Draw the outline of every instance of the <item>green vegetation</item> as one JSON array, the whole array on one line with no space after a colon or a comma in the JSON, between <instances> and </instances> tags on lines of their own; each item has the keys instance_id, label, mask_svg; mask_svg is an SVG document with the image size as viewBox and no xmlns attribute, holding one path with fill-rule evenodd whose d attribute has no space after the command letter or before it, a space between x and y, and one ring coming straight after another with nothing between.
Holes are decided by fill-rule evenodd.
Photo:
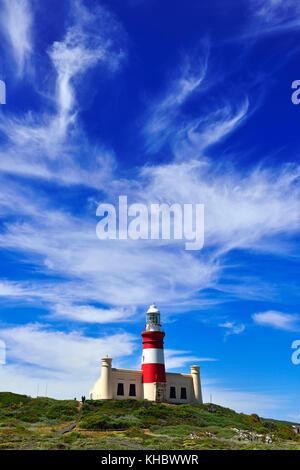
<instances>
[{"instance_id":1,"label":"green vegetation","mask_svg":"<svg viewBox=\"0 0 300 470\"><path fill-rule=\"evenodd\" d=\"M118 429L115 423L123 424L119 429L130 428L133 424L141 428L148 428L153 431L165 427L177 429L181 429L186 426L190 433L195 427L215 433L219 429L239 428L240 430L251 431L261 434L265 434L274 433L283 439L300 439L294 432L291 427L284 423L261 418L257 415L248 415L241 413L239 414L231 409L212 404L192 404L182 405L154 404L145 400L136 400L104 401L99 400L95 401L86 401L83 407L82 416L79 426L82 429ZM98 421L104 422L106 418L107 427L103 428L97 426ZM109 422L112 422L112 427L109 428Z\"/></svg>"},{"instance_id":2,"label":"green vegetation","mask_svg":"<svg viewBox=\"0 0 300 470\"><path fill-rule=\"evenodd\" d=\"M160 449L164 450L181 449L245 449L253 450L266 449L300 449L300 436L293 431L290 423L261 418L257 415L248 415L212 404L194 404L182 405L154 404L145 400L99 401L85 401L79 422L79 403L74 400L56 400L49 398L36 398L10 393L0 393L0 449L58 449L62 450L75 449ZM76 429L61 435L56 431L77 421Z\"/></svg>"},{"instance_id":3,"label":"green vegetation","mask_svg":"<svg viewBox=\"0 0 300 470\"><path fill-rule=\"evenodd\" d=\"M34 399L25 395L21 395L5 392L0 392L0 426L21 425L25 423L40 423L46 425L52 425L64 423L68 421L76 420L78 413L78 403L73 400L57 400L49 398L41 397Z\"/></svg>"}]
</instances>

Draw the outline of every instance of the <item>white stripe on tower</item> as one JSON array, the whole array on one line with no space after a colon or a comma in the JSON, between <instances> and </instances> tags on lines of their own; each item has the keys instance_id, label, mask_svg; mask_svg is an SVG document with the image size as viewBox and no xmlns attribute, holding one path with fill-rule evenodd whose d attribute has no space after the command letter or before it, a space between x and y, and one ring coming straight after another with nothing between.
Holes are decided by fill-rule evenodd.
<instances>
[{"instance_id":1,"label":"white stripe on tower","mask_svg":"<svg viewBox=\"0 0 300 470\"><path fill-rule=\"evenodd\" d=\"M164 364L164 353L163 349L153 348L148 348L143 350L143 354L142 363L145 364Z\"/></svg>"}]
</instances>

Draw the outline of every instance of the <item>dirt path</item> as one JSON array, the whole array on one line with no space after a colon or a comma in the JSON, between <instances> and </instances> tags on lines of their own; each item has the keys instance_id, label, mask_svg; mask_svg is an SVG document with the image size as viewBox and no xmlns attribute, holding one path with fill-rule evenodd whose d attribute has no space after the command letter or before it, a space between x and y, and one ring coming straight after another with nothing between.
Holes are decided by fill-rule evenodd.
<instances>
[{"instance_id":1,"label":"dirt path","mask_svg":"<svg viewBox=\"0 0 300 470\"><path fill-rule=\"evenodd\" d=\"M57 433L58 434L60 435L65 434L71 431L76 428L77 425L81 418L82 412L82 404L80 401L78 404L78 413L77 420L73 423L72 423L67 426L63 428L58 430Z\"/></svg>"}]
</instances>

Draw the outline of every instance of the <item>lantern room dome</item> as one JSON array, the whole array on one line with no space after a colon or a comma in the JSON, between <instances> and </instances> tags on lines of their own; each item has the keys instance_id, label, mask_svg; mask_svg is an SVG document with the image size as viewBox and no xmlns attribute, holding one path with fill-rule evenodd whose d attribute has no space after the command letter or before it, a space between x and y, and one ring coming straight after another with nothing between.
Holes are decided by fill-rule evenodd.
<instances>
[{"instance_id":1,"label":"lantern room dome","mask_svg":"<svg viewBox=\"0 0 300 470\"><path fill-rule=\"evenodd\" d=\"M147 314L150 313L160 313L156 305L155 304L151 304L153 305L150 305L149 310L148 308Z\"/></svg>"}]
</instances>

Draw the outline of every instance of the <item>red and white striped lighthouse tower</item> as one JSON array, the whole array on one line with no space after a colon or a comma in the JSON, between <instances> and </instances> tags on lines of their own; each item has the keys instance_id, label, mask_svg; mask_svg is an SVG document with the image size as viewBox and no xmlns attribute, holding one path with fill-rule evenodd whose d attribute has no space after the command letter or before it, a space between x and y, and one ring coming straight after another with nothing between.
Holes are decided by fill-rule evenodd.
<instances>
[{"instance_id":1,"label":"red and white striped lighthouse tower","mask_svg":"<svg viewBox=\"0 0 300 470\"><path fill-rule=\"evenodd\" d=\"M161 402L166 401L166 377L164 359L163 341L165 334L161 329L160 317L160 313L155 305L151 305L146 314L146 322L145 331L142 332L143 342L143 353L142 362L143 380L144 398L153 401Z\"/></svg>"}]
</instances>

